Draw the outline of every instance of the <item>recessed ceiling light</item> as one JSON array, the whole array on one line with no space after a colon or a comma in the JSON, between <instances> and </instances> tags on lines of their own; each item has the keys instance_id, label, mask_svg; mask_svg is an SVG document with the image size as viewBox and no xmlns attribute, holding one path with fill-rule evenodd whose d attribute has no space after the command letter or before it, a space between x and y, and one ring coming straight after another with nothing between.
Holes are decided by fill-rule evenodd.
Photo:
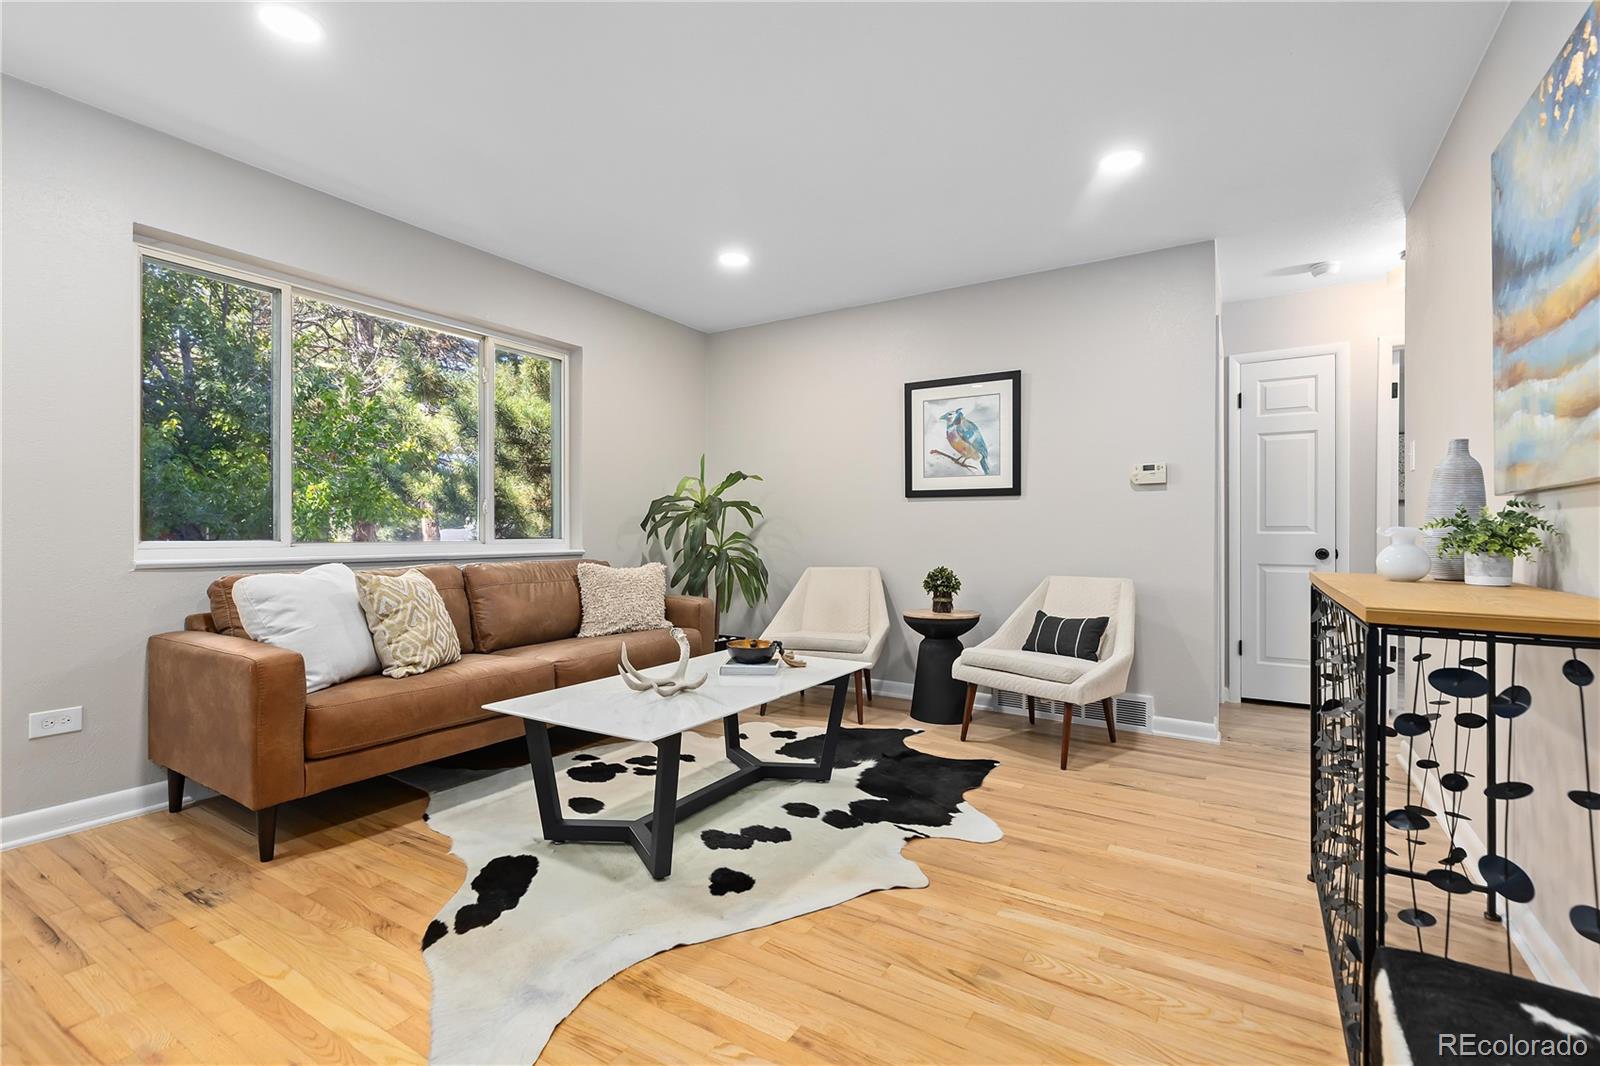
<instances>
[{"instance_id":1,"label":"recessed ceiling light","mask_svg":"<svg viewBox=\"0 0 1600 1066\"><path fill-rule=\"evenodd\" d=\"M739 249L728 249L718 253L717 262L722 268L728 270L741 270L749 266L751 260L749 254Z\"/></svg>"},{"instance_id":2,"label":"recessed ceiling light","mask_svg":"<svg viewBox=\"0 0 1600 1066\"><path fill-rule=\"evenodd\" d=\"M276 35L299 44L314 44L322 39L323 30L319 22L301 10L284 4L269 3L258 6L258 18L261 24Z\"/></svg>"},{"instance_id":3,"label":"recessed ceiling light","mask_svg":"<svg viewBox=\"0 0 1600 1066\"><path fill-rule=\"evenodd\" d=\"M1115 150L1102 157L1099 163L1099 169L1102 173L1111 174L1122 174L1130 172L1138 168L1143 163L1144 157L1143 152L1132 148Z\"/></svg>"}]
</instances>

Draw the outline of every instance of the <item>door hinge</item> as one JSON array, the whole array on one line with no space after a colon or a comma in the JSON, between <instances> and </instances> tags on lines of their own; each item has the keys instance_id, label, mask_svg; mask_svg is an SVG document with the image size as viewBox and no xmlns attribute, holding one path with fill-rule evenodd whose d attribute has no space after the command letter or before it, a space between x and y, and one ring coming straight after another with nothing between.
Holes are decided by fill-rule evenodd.
<instances>
[{"instance_id":1,"label":"door hinge","mask_svg":"<svg viewBox=\"0 0 1600 1066\"><path fill-rule=\"evenodd\" d=\"M1244 649L1244 642L1240 639L1237 643L1237 654L1242 656Z\"/></svg>"},{"instance_id":2,"label":"door hinge","mask_svg":"<svg viewBox=\"0 0 1600 1066\"><path fill-rule=\"evenodd\" d=\"M1398 382L1391 382L1391 399L1398 399Z\"/></svg>"},{"instance_id":3,"label":"door hinge","mask_svg":"<svg viewBox=\"0 0 1600 1066\"><path fill-rule=\"evenodd\" d=\"M1238 409L1242 409L1242 392L1236 393L1236 405Z\"/></svg>"}]
</instances>

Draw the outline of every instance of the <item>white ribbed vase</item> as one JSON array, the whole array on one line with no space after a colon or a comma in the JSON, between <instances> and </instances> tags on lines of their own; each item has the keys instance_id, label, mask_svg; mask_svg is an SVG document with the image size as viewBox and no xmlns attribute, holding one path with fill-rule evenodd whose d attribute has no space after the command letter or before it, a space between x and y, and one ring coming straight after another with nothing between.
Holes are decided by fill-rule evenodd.
<instances>
[{"instance_id":1,"label":"white ribbed vase","mask_svg":"<svg viewBox=\"0 0 1600 1066\"><path fill-rule=\"evenodd\" d=\"M1469 454L1467 438L1451 440L1444 458L1434 470L1430 486L1425 522L1453 515L1459 507L1464 506L1475 517L1486 503L1486 490L1482 466ZM1421 545L1433 559L1429 575L1436 580L1463 581L1463 559L1438 556L1437 545L1445 533L1431 529L1423 534Z\"/></svg>"}]
</instances>

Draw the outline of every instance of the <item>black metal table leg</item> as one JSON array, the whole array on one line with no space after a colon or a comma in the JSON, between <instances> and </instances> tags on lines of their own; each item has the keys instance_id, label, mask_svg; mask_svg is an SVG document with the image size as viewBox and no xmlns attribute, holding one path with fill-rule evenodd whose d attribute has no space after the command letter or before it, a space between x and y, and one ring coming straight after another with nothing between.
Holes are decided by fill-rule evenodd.
<instances>
[{"instance_id":1,"label":"black metal table leg","mask_svg":"<svg viewBox=\"0 0 1600 1066\"><path fill-rule=\"evenodd\" d=\"M565 839L564 828L565 820L561 812L547 724L525 719L525 734L543 834L547 840L557 841Z\"/></svg>"},{"instance_id":2,"label":"black metal table leg","mask_svg":"<svg viewBox=\"0 0 1600 1066\"><path fill-rule=\"evenodd\" d=\"M678 809L677 792L682 734L673 734L656 742L657 755L654 802L654 809L650 821L647 865L654 879L662 880L671 874L673 843Z\"/></svg>"},{"instance_id":3,"label":"black metal table leg","mask_svg":"<svg viewBox=\"0 0 1600 1066\"><path fill-rule=\"evenodd\" d=\"M677 794L681 757L682 733L657 740L653 813L630 821L592 818L566 819L562 810L546 724L525 719L525 732L543 836L551 842L627 843L633 847L655 880L665 879L671 873L674 833L677 822L752 783L763 779L830 781L835 761L850 678L849 674L832 681L834 690L821 752L816 762L777 762L758 759L741 746L738 713L723 718L725 752L735 771L680 798Z\"/></svg>"},{"instance_id":4,"label":"black metal table leg","mask_svg":"<svg viewBox=\"0 0 1600 1066\"><path fill-rule=\"evenodd\" d=\"M824 737L823 748L818 764L820 773L816 779L825 782L831 780L846 701L847 688L850 680L849 675L836 680Z\"/></svg>"}]
</instances>

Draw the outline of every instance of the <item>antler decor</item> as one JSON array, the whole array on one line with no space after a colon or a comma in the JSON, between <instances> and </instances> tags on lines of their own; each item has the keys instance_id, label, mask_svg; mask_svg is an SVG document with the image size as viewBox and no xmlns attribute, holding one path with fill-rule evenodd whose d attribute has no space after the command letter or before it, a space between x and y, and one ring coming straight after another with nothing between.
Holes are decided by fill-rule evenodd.
<instances>
[{"instance_id":1,"label":"antler decor","mask_svg":"<svg viewBox=\"0 0 1600 1066\"><path fill-rule=\"evenodd\" d=\"M619 673L628 687L636 692L654 691L666 698L678 693L698 689L706 680L708 675L703 674L692 680L684 680L690 655L690 646L683 629L674 627L670 634L678 644L680 651L676 669L670 678L653 679L646 676L634 667L629 660L625 644L621 651Z\"/></svg>"}]
</instances>

